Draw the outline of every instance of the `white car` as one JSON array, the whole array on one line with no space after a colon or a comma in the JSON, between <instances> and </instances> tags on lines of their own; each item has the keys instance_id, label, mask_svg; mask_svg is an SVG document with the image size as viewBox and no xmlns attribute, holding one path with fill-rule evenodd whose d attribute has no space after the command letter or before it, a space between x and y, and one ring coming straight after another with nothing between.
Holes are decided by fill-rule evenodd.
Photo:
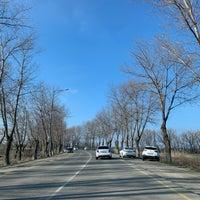
<instances>
[{"instance_id":1,"label":"white car","mask_svg":"<svg viewBox=\"0 0 200 200\"><path fill-rule=\"evenodd\" d=\"M124 147L120 152L120 157L125 158L123 157L135 158L136 156L136 151L132 148Z\"/></svg>"},{"instance_id":2,"label":"white car","mask_svg":"<svg viewBox=\"0 0 200 200\"><path fill-rule=\"evenodd\" d=\"M158 148L154 146L145 146L145 147L142 153L142 158L143 160L148 159L154 159L158 161L160 160L160 154Z\"/></svg>"},{"instance_id":3,"label":"white car","mask_svg":"<svg viewBox=\"0 0 200 200\"><path fill-rule=\"evenodd\" d=\"M99 146L96 151L96 159L101 158L108 158L112 159L112 153L111 149L107 146Z\"/></svg>"}]
</instances>

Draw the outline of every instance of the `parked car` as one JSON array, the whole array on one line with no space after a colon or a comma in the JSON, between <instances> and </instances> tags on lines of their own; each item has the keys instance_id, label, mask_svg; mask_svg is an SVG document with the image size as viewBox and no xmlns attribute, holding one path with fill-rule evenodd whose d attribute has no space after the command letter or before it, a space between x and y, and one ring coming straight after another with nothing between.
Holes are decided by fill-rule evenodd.
<instances>
[{"instance_id":1,"label":"parked car","mask_svg":"<svg viewBox=\"0 0 200 200\"><path fill-rule=\"evenodd\" d=\"M136 157L136 153L135 149L127 147L125 147L121 150L120 151L120 157L125 158L123 157L135 158Z\"/></svg>"},{"instance_id":2,"label":"parked car","mask_svg":"<svg viewBox=\"0 0 200 200\"><path fill-rule=\"evenodd\" d=\"M160 154L158 148L154 146L145 146L145 147L142 153L142 158L143 160L148 159L153 159L159 161L160 159Z\"/></svg>"},{"instance_id":3,"label":"parked car","mask_svg":"<svg viewBox=\"0 0 200 200\"><path fill-rule=\"evenodd\" d=\"M108 158L112 159L112 153L111 149L107 146L99 146L96 151L96 159L101 158Z\"/></svg>"}]
</instances>

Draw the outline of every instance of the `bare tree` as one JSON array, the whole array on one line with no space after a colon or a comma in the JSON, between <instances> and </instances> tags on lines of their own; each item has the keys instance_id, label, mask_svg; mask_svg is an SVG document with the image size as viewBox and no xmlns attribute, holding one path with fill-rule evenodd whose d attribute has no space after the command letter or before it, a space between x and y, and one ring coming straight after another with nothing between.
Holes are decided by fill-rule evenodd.
<instances>
[{"instance_id":1,"label":"bare tree","mask_svg":"<svg viewBox=\"0 0 200 200\"><path fill-rule=\"evenodd\" d=\"M26 24L24 20L26 16L26 15L30 9L31 8L27 7L25 1L20 3L15 2L14 4L12 0L0 0L0 32L3 32L7 30L5 29L16 29L16 27L18 28L31 27Z\"/></svg>"},{"instance_id":2,"label":"bare tree","mask_svg":"<svg viewBox=\"0 0 200 200\"><path fill-rule=\"evenodd\" d=\"M25 25L24 15L27 10L22 9L22 7L12 7L12 1L0 1L0 23L1 25L0 40L0 98L1 116L3 123L4 129L4 133L6 140L5 165L10 165L10 151L12 144L16 128L16 122L18 114L18 110L20 105L20 101L22 94L25 90L31 78L32 68L32 58L34 51L34 43L35 39L33 36L31 28L26 26Z\"/></svg>"},{"instance_id":3,"label":"bare tree","mask_svg":"<svg viewBox=\"0 0 200 200\"><path fill-rule=\"evenodd\" d=\"M64 140L66 132L67 125L64 118L68 116L68 112L65 108L64 106L60 106L59 104L54 104L53 109L53 114L51 119L52 121L50 122L52 127L51 128L51 140L52 144L51 148L52 156L55 152L58 153L62 152L64 145Z\"/></svg>"},{"instance_id":4,"label":"bare tree","mask_svg":"<svg viewBox=\"0 0 200 200\"><path fill-rule=\"evenodd\" d=\"M140 43L138 46L138 50L132 52L132 56L136 63L135 67L129 68L131 67L126 68L125 72L133 75L142 82L149 85L152 93L156 96L159 101L159 105L160 109L162 122L161 127L163 138L165 145L166 160L171 163L171 148L169 136L167 130L167 122L172 110L177 107L186 103L193 101L197 97L193 90L195 85L195 81L194 79L185 67L182 66L181 63L177 63L177 61L166 49L162 47L162 43L160 43L160 40L156 39L154 44L144 44ZM177 52L180 49L176 49Z\"/></svg>"},{"instance_id":5,"label":"bare tree","mask_svg":"<svg viewBox=\"0 0 200 200\"><path fill-rule=\"evenodd\" d=\"M40 119L35 116L34 117L35 113L34 111L30 112L32 113L32 117L29 117L28 120L28 127L30 132L29 141L29 145L34 148L33 158L35 161L38 157L38 154L40 146L39 146L42 140L41 135L41 133L43 129L42 128Z\"/></svg>"},{"instance_id":6,"label":"bare tree","mask_svg":"<svg viewBox=\"0 0 200 200\"><path fill-rule=\"evenodd\" d=\"M125 84L124 90L129 99L130 103L131 101L133 105L134 119L133 124L135 124L135 129L134 131L136 135L135 137L136 149L136 156L140 158L140 152L139 143L147 125L151 123L154 123L154 117L158 107L157 104L157 99L153 93L148 89L148 85L142 84L135 81L131 81L127 83L129 84Z\"/></svg>"},{"instance_id":7,"label":"bare tree","mask_svg":"<svg viewBox=\"0 0 200 200\"><path fill-rule=\"evenodd\" d=\"M95 118L95 120L99 130L100 130L101 134L101 136L104 142L103 143L105 142L105 145L109 145L111 148L113 138L114 136L114 129L112 121L112 117L111 114L110 109L104 109L98 113L97 114Z\"/></svg>"},{"instance_id":8,"label":"bare tree","mask_svg":"<svg viewBox=\"0 0 200 200\"><path fill-rule=\"evenodd\" d=\"M49 144L50 140L49 131L49 122L50 124L49 115L51 105L51 101L49 97L51 93L49 87L43 83L41 83L37 85L32 94L32 100L31 98L33 114L31 121L36 125L35 130L37 131L33 132L32 131L32 136L35 140L36 144L38 140L39 139L43 149L43 152L47 155L45 156L49 156Z\"/></svg>"},{"instance_id":9,"label":"bare tree","mask_svg":"<svg viewBox=\"0 0 200 200\"><path fill-rule=\"evenodd\" d=\"M83 130L84 129L80 126L74 126L72 127L71 127L67 129L66 142L68 144L66 144L69 148L69 146L73 147L77 148L75 147L79 148L80 141L82 137L83 133L82 129Z\"/></svg>"},{"instance_id":10,"label":"bare tree","mask_svg":"<svg viewBox=\"0 0 200 200\"><path fill-rule=\"evenodd\" d=\"M7 144L6 154L5 159L6 164L10 164L9 158L9 154L11 146L13 140L13 136L15 132L17 115L18 115L18 109L20 105L20 100L22 93L24 90L26 86L28 80L30 76L29 72L30 72L28 55L30 50L34 47L29 42L33 43L31 38L25 38L27 39L20 44L23 46L18 47L18 48L17 52L12 52L10 56L6 58L7 59L3 61L2 65L4 65L4 70L2 71L4 74L1 85L1 94L0 98L1 108L1 115L3 120L4 128ZM6 47L5 46L1 45L2 49ZM7 51L8 46L7 45L5 51ZM9 64L11 61L13 66ZM7 43L9 41L3 41ZM9 58L11 55L11 59ZM28 45L28 47L25 46ZM29 44L26 43L28 42Z\"/></svg>"},{"instance_id":11,"label":"bare tree","mask_svg":"<svg viewBox=\"0 0 200 200\"><path fill-rule=\"evenodd\" d=\"M85 146L91 149L95 148L95 144L97 137L97 125L95 120L91 120L93 121L87 122L84 126L84 131L85 129L83 136L84 134L84 140L85 138L84 145Z\"/></svg>"},{"instance_id":12,"label":"bare tree","mask_svg":"<svg viewBox=\"0 0 200 200\"><path fill-rule=\"evenodd\" d=\"M48 156L52 155L56 152L60 152L63 148L66 132L67 125L65 119L69 115L69 111L62 105L60 105L58 97L58 93L66 90L56 90L51 88L43 83L39 83L31 93L32 97L31 101L32 109L31 108L32 116L31 120L35 126L35 133L32 126L31 129L31 133L32 139L35 143L35 147L38 148L38 141L43 148L43 152Z\"/></svg>"},{"instance_id":13,"label":"bare tree","mask_svg":"<svg viewBox=\"0 0 200 200\"><path fill-rule=\"evenodd\" d=\"M156 100L152 94L152 93L147 90L145 85L132 80L117 87L111 89L110 94L110 98L111 104L115 109L115 130L121 133L122 142L121 147L123 147L124 139L126 142L126 146L132 147L136 144L136 150L138 158L140 154L139 142L148 123L153 123L153 115L156 110Z\"/></svg>"},{"instance_id":14,"label":"bare tree","mask_svg":"<svg viewBox=\"0 0 200 200\"><path fill-rule=\"evenodd\" d=\"M169 47L167 47L170 53L175 55L174 56L176 57L177 61L181 62L183 66L185 66L189 71L193 73L194 77L199 81L200 81L200 67L199 60L200 54L199 56L200 38L200 1L198 0L146 0L149 1L158 8L166 14L170 21L170 24L169 28L175 30L177 36L180 32L179 37L177 37L177 42L179 39L184 46L185 52L182 53L184 54L178 54L173 48ZM191 65L190 61L190 57L192 54L192 56L196 55L197 62L192 65ZM177 32L176 29L180 30L182 31ZM171 25L174 21L174 26Z\"/></svg>"},{"instance_id":15,"label":"bare tree","mask_svg":"<svg viewBox=\"0 0 200 200\"><path fill-rule=\"evenodd\" d=\"M193 153L199 153L200 151L200 132L198 131L186 131L188 132L183 132L180 137L180 141L182 144L182 149L188 152Z\"/></svg>"},{"instance_id":16,"label":"bare tree","mask_svg":"<svg viewBox=\"0 0 200 200\"><path fill-rule=\"evenodd\" d=\"M155 130L145 129L145 130L142 136L141 140L140 145L142 148L146 146L147 145L152 146L156 146L157 148L158 144L158 140L157 137L158 139L158 134Z\"/></svg>"},{"instance_id":17,"label":"bare tree","mask_svg":"<svg viewBox=\"0 0 200 200\"><path fill-rule=\"evenodd\" d=\"M119 148L119 140L121 133L122 128L121 130L121 128L123 123L122 120L122 116L121 111L118 107L117 105L111 105L112 109L111 107L112 111L111 110L112 114L112 121L115 134L116 137L115 142L115 149L116 153L120 154L119 153L120 149Z\"/></svg>"},{"instance_id":18,"label":"bare tree","mask_svg":"<svg viewBox=\"0 0 200 200\"><path fill-rule=\"evenodd\" d=\"M164 9L165 13L167 13L171 20L175 20L173 21L176 22L178 28L182 30L183 28L189 30L192 34L194 38L200 46L200 34L199 30L200 26L200 11L199 13L200 8L200 4L199 0L153 0L152 3L157 6L163 9Z\"/></svg>"},{"instance_id":19,"label":"bare tree","mask_svg":"<svg viewBox=\"0 0 200 200\"><path fill-rule=\"evenodd\" d=\"M124 89L124 84L120 85L111 87L110 90L109 99L111 104L112 105L110 106L115 108L115 115L118 117L116 118L115 116L115 123L118 126L113 128L118 130L115 130L119 133L121 133L121 148L123 148L125 142L125 144L128 148L129 146L131 136L133 139L133 135L131 135L131 133L133 134L134 132L132 129L134 114L133 104L130 100ZM116 119L117 121L118 119L117 123L116 123Z\"/></svg>"},{"instance_id":20,"label":"bare tree","mask_svg":"<svg viewBox=\"0 0 200 200\"><path fill-rule=\"evenodd\" d=\"M16 148L16 152L15 156L16 158L18 153L19 157L19 160L23 159L22 158L22 152L26 146L28 142L28 112L26 108L21 106L22 109L18 111L18 115L16 123L16 128L14 136L14 143Z\"/></svg>"}]
</instances>

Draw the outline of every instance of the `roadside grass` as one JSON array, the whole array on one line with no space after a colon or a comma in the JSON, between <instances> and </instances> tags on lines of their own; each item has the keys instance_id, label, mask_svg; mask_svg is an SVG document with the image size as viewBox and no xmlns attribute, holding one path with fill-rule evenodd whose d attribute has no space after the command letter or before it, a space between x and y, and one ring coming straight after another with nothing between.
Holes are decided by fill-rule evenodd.
<instances>
[{"instance_id":1,"label":"roadside grass","mask_svg":"<svg viewBox=\"0 0 200 200\"><path fill-rule=\"evenodd\" d=\"M15 152L15 150L11 150L10 155L10 166L13 166L14 165L23 163L32 161L34 160L33 157L33 152L31 152L27 151L23 152L21 160L20 161L18 157L16 157ZM6 166L5 163L5 155L3 153L5 152L0 152L0 167L2 167ZM44 155L43 157L41 151L38 155L38 160L41 159L46 158Z\"/></svg>"},{"instance_id":2,"label":"roadside grass","mask_svg":"<svg viewBox=\"0 0 200 200\"><path fill-rule=\"evenodd\" d=\"M193 154L182 152L172 152L172 163L170 164L177 166L190 169L200 172L200 155L199 153ZM164 159L161 159L162 162L164 162Z\"/></svg>"},{"instance_id":3,"label":"roadside grass","mask_svg":"<svg viewBox=\"0 0 200 200\"><path fill-rule=\"evenodd\" d=\"M25 151L23 152L21 160L19 160L18 155L16 158L16 154L15 150L12 150L10 153L10 165L8 166L13 166L17 164L20 164L28 162L35 161L33 156L33 152L27 151ZM5 156L2 151L1 153L0 151L0 167L8 167L5 164ZM38 160L49 158L51 157L47 157L44 153L45 152L38 152L37 159ZM62 152L60 153L55 153L54 156L62 155L64 153Z\"/></svg>"}]
</instances>

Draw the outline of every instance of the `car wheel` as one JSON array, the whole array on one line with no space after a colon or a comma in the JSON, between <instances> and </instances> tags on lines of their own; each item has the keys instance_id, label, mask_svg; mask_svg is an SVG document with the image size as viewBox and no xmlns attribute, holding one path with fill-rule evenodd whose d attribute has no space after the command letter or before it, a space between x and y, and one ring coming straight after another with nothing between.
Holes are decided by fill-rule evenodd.
<instances>
[{"instance_id":1,"label":"car wheel","mask_svg":"<svg viewBox=\"0 0 200 200\"><path fill-rule=\"evenodd\" d=\"M99 157L96 157L96 161L98 158Z\"/></svg>"},{"instance_id":2,"label":"car wheel","mask_svg":"<svg viewBox=\"0 0 200 200\"><path fill-rule=\"evenodd\" d=\"M144 162L145 158L145 157L143 157L142 159Z\"/></svg>"}]
</instances>

